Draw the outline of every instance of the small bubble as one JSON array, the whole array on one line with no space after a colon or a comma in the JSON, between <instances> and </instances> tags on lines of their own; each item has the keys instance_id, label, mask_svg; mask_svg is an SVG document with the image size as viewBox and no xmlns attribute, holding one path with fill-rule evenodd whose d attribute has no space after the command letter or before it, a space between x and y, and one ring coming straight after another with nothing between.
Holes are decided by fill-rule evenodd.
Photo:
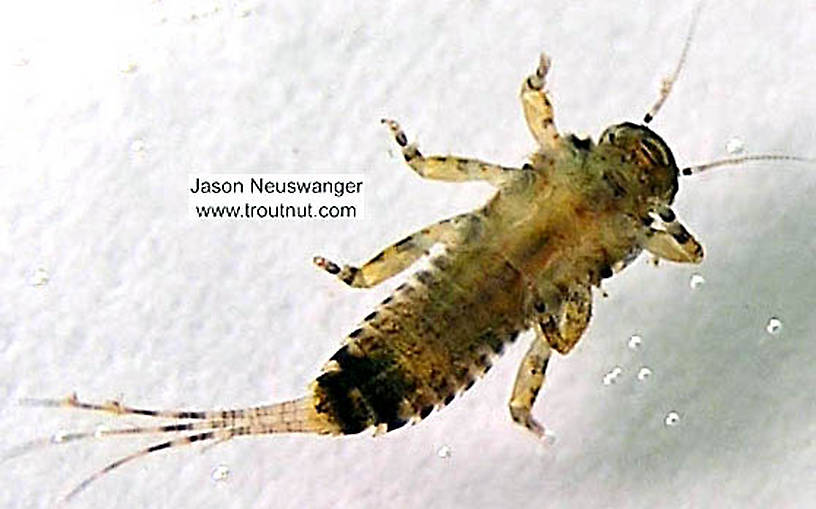
<instances>
[{"instance_id":1,"label":"small bubble","mask_svg":"<svg viewBox=\"0 0 816 509\"><path fill-rule=\"evenodd\" d=\"M638 349L642 343L642 337L636 334L631 336L630 337L627 344L630 349Z\"/></svg>"},{"instance_id":2,"label":"small bubble","mask_svg":"<svg viewBox=\"0 0 816 509\"><path fill-rule=\"evenodd\" d=\"M216 482L222 482L228 479L230 474L230 470L228 466L223 464L221 464L214 467L211 472L211 479Z\"/></svg>"},{"instance_id":3,"label":"small bubble","mask_svg":"<svg viewBox=\"0 0 816 509\"><path fill-rule=\"evenodd\" d=\"M544 434L542 438L545 443L549 445L554 445L556 441L557 438L555 434L548 429L544 429Z\"/></svg>"},{"instance_id":4,"label":"small bubble","mask_svg":"<svg viewBox=\"0 0 816 509\"><path fill-rule=\"evenodd\" d=\"M665 416L664 423L666 426L673 427L678 425L680 420L680 415L675 411L671 411Z\"/></svg>"},{"instance_id":5,"label":"small bubble","mask_svg":"<svg viewBox=\"0 0 816 509\"><path fill-rule=\"evenodd\" d=\"M133 152L143 152L145 149L146 145L143 139L134 139L130 146L130 150Z\"/></svg>"},{"instance_id":6,"label":"small bubble","mask_svg":"<svg viewBox=\"0 0 816 509\"><path fill-rule=\"evenodd\" d=\"M691 275L689 281L689 285L691 289L696 289L702 286L705 282L705 278L701 274L695 273Z\"/></svg>"},{"instance_id":7,"label":"small bubble","mask_svg":"<svg viewBox=\"0 0 816 509\"><path fill-rule=\"evenodd\" d=\"M732 137L726 144L726 151L730 154L735 155L740 154L744 151L745 147L744 141L738 137Z\"/></svg>"},{"instance_id":8,"label":"small bubble","mask_svg":"<svg viewBox=\"0 0 816 509\"><path fill-rule=\"evenodd\" d=\"M766 326L766 330L769 334L774 335L778 335L782 328L782 322L779 318L775 317L771 317L768 321Z\"/></svg>"},{"instance_id":9,"label":"small bubble","mask_svg":"<svg viewBox=\"0 0 816 509\"><path fill-rule=\"evenodd\" d=\"M49 282L50 276L47 270L41 267L39 267L33 271L30 280L30 284L36 287L40 287L44 286Z\"/></svg>"},{"instance_id":10,"label":"small bubble","mask_svg":"<svg viewBox=\"0 0 816 509\"><path fill-rule=\"evenodd\" d=\"M60 431L55 433L50 437L51 442L56 444L64 442L66 438L67 433L65 432Z\"/></svg>"},{"instance_id":11,"label":"small bubble","mask_svg":"<svg viewBox=\"0 0 816 509\"><path fill-rule=\"evenodd\" d=\"M120 72L124 74L129 74L134 73L137 69L138 71L138 64L134 62L130 61L132 62L127 62L120 67Z\"/></svg>"},{"instance_id":12,"label":"small bubble","mask_svg":"<svg viewBox=\"0 0 816 509\"><path fill-rule=\"evenodd\" d=\"M450 447L446 445L442 445L437 451L437 455L439 458L446 459L450 458L452 454L452 451Z\"/></svg>"},{"instance_id":13,"label":"small bubble","mask_svg":"<svg viewBox=\"0 0 816 509\"><path fill-rule=\"evenodd\" d=\"M603 385L611 385L615 383L617 379L623 371L623 370L620 366L616 366L606 374L603 379Z\"/></svg>"},{"instance_id":14,"label":"small bubble","mask_svg":"<svg viewBox=\"0 0 816 509\"><path fill-rule=\"evenodd\" d=\"M647 367L642 367L638 372L637 376L638 380L642 381L647 379L648 378L652 375L652 370Z\"/></svg>"}]
</instances>

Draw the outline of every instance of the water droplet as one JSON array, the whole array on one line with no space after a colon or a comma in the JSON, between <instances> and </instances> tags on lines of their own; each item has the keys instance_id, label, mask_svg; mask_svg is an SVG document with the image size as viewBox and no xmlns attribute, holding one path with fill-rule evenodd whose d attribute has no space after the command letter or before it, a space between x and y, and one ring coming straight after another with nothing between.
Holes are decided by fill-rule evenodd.
<instances>
[{"instance_id":1,"label":"water droplet","mask_svg":"<svg viewBox=\"0 0 816 509\"><path fill-rule=\"evenodd\" d=\"M451 457L452 453L452 451L450 447L446 445L442 445L437 451L438 458L439 457L443 459L447 459Z\"/></svg>"},{"instance_id":2,"label":"water droplet","mask_svg":"<svg viewBox=\"0 0 816 509\"><path fill-rule=\"evenodd\" d=\"M701 274L695 273L691 275L689 281L689 285L691 289L696 289L702 286L705 282L705 278Z\"/></svg>"},{"instance_id":3,"label":"water droplet","mask_svg":"<svg viewBox=\"0 0 816 509\"><path fill-rule=\"evenodd\" d=\"M36 287L40 287L44 286L49 282L50 276L47 270L41 267L36 269L35 269L30 278L30 284Z\"/></svg>"},{"instance_id":4,"label":"water droplet","mask_svg":"<svg viewBox=\"0 0 816 509\"><path fill-rule=\"evenodd\" d=\"M211 472L211 479L216 482L222 482L228 479L230 474L230 470L228 466L223 464L221 464L214 467Z\"/></svg>"},{"instance_id":5,"label":"water droplet","mask_svg":"<svg viewBox=\"0 0 816 509\"><path fill-rule=\"evenodd\" d=\"M744 151L745 147L744 141L738 137L732 137L726 144L726 151L730 154L735 155L740 154Z\"/></svg>"},{"instance_id":6,"label":"water droplet","mask_svg":"<svg viewBox=\"0 0 816 509\"><path fill-rule=\"evenodd\" d=\"M630 349L638 349L642 343L642 337L636 334L631 336L630 337L627 344Z\"/></svg>"},{"instance_id":7,"label":"water droplet","mask_svg":"<svg viewBox=\"0 0 816 509\"><path fill-rule=\"evenodd\" d=\"M782 322L779 318L775 317L771 317L768 321L766 326L766 330L769 334L774 335L778 335L782 328Z\"/></svg>"},{"instance_id":8,"label":"water droplet","mask_svg":"<svg viewBox=\"0 0 816 509\"><path fill-rule=\"evenodd\" d=\"M671 411L665 416L664 423L666 426L673 427L678 425L680 420L680 415L675 411Z\"/></svg>"},{"instance_id":9,"label":"water droplet","mask_svg":"<svg viewBox=\"0 0 816 509\"><path fill-rule=\"evenodd\" d=\"M59 431L55 433L50 437L51 442L56 444L64 442L66 438L67 433L63 431Z\"/></svg>"},{"instance_id":10,"label":"water droplet","mask_svg":"<svg viewBox=\"0 0 816 509\"><path fill-rule=\"evenodd\" d=\"M642 381L647 379L648 378L652 375L652 370L647 367L642 367L638 372L637 376L638 380Z\"/></svg>"}]
</instances>

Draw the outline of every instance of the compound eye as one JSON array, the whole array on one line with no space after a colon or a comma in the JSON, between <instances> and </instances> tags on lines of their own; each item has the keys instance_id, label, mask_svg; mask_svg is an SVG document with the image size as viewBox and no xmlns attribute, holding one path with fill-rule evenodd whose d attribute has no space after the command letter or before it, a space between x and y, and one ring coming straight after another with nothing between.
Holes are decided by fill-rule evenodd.
<instances>
[{"instance_id":1,"label":"compound eye","mask_svg":"<svg viewBox=\"0 0 816 509\"><path fill-rule=\"evenodd\" d=\"M673 165L664 148L654 141L648 138L644 138L640 140L640 147L646 157L653 163L660 166L667 167Z\"/></svg>"}]
</instances>

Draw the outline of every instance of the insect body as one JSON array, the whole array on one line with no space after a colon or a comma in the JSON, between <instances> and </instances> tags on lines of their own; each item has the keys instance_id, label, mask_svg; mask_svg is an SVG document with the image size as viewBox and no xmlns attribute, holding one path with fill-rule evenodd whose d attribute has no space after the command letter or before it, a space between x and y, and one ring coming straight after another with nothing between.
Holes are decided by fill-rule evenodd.
<instances>
[{"instance_id":1,"label":"insect body","mask_svg":"<svg viewBox=\"0 0 816 509\"><path fill-rule=\"evenodd\" d=\"M648 128L628 123L613 126L603 134L598 145L574 136L560 136L554 128L552 109L543 87L550 60L542 56L538 70L523 83L521 97L528 124L541 148L521 170L458 157L424 157L394 121L385 119L411 168L423 177L451 181L482 179L494 185L498 191L482 209L434 224L392 245L361 268L339 266L318 256L316 263L351 286L369 287L407 267L436 243L444 244L447 252L432 258L430 270L421 271L370 315L326 367L326 372L313 383L316 417L327 420L326 430L353 434L374 425L393 430L449 401L489 367L490 358L524 330L533 329L537 334L519 370L509 406L513 419L539 434L544 430L531 418L531 408L544 379L551 348L565 355L574 347L590 320L591 289L633 259L643 249L675 261L700 262L703 249L675 219L669 206L677 190L678 169L667 145ZM662 219L663 230L652 226L654 213Z\"/></svg>"},{"instance_id":2,"label":"insect body","mask_svg":"<svg viewBox=\"0 0 816 509\"><path fill-rule=\"evenodd\" d=\"M39 404L177 419L174 424L63 435L61 442L95 436L166 432L183 434L118 460L85 480L71 494L123 463L155 451L202 441L226 440L241 435L293 432L352 435L373 427L387 432L427 416L434 409L445 405L488 370L493 357L522 332L531 328L536 334L519 368L508 407L513 420L541 436L543 428L530 413L544 380L551 349L566 355L580 339L590 320L593 288L622 269L644 250L659 258L682 263L699 263L703 257L702 247L678 220L670 207L678 189L678 177L715 166L753 159L786 158L774 156L751 156L680 170L667 144L646 125L624 122L605 129L597 142L557 132L545 85L551 61L543 54L534 73L523 81L520 97L527 124L539 147L521 169L451 156L423 156L394 120L385 120L411 169L424 178L455 182L483 179L497 188L494 195L483 208L435 223L391 245L360 267L341 266L320 256L313 261L351 287L370 288L410 267L436 245L443 245L443 252L431 257L429 267L413 275L348 335L346 343L332 356L304 396L293 401L245 409L218 411L157 411L126 407L118 403L98 404L80 402L75 395L63 400L33 401ZM644 122L649 123L667 95L676 72Z\"/></svg>"}]
</instances>

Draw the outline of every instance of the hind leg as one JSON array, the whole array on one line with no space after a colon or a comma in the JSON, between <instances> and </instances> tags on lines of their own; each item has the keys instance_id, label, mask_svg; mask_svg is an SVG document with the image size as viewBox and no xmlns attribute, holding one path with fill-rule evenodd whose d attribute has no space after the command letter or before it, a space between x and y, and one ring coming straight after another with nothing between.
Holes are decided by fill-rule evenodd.
<instances>
[{"instance_id":1,"label":"hind leg","mask_svg":"<svg viewBox=\"0 0 816 509\"><path fill-rule=\"evenodd\" d=\"M360 288L370 288L403 271L428 252L432 246L439 242L449 246L456 243L463 235L471 223L472 214L466 213L439 222L412 234L386 248L360 267L345 265L341 267L332 261L320 256L314 257L314 263L319 267L334 275L349 286Z\"/></svg>"}]
</instances>

